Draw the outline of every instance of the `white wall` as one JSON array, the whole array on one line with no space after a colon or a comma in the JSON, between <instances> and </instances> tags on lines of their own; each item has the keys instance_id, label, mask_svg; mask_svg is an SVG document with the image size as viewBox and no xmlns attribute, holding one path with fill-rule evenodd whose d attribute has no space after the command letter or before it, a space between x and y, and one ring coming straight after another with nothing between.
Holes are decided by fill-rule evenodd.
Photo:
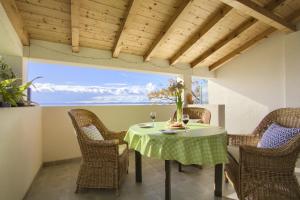
<instances>
[{"instance_id":1,"label":"white wall","mask_svg":"<svg viewBox=\"0 0 300 200\"><path fill-rule=\"evenodd\" d=\"M31 184L42 163L42 138L41 109L38 107L22 107L18 108L1 108L0 111L0 188L0 200L12 200L23 199L24 196ZM23 47L0 2L0 56L4 58L5 62L10 65L17 76L18 77L22 78L23 54Z\"/></svg>"},{"instance_id":2,"label":"white wall","mask_svg":"<svg viewBox=\"0 0 300 200\"><path fill-rule=\"evenodd\" d=\"M1 3L0 4L0 58L2 57L6 63L10 65L17 76L18 77L22 78L22 69L23 61L22 63L23 50L23 46L8 17Z\"/></svg>"},{"instance_id":3,"label":"white wall","mask_svg":"<svg viewBox=\"0 0 300 200\"><path fill-rule=\"evenodd\" d=\"M80 156L80 152L75 133L70 119L67 114L67 110L78 107L42 107L43 135L43 161L46 162L66 159L78 157ZM148 122L150 121L149 115L151 111L157 112L157 121L165 121L171 118L175 110L175 105L133 105L131 106L97 106L79 107L90 110L98 116L109 129L117 131L122 130L127 130L129 126L137 123ZM219 117L219 105L206 105L205 107L212 112L212 119L211 121L213 125L223 125L223 116Z\"/></svg>"},{"instance_id":4,"label":"white wall","mask_svg":"<svg viewBox=\"0 0 300 200\"><path fill-rule=\"evenodd\" d=\"M2 54L18 56L22 56L23 54L23 48L22 44L9 19L1 3L0 4L0 55Z\"/></svg>"},{"instance_id":5,"label":"white wall","mask_svg":"<svg viewBox=\"0 0 300 200\"><path fill-rule=\"evenodd\" d=\"M286 76L285 80L286 88L286 106L291 107L300 107L300 54L300 31L293 33L286 36L285 41L285 61L286 73L285 71Z\"/></svg>"},{"instance_id":6,"label":"white wall","mask_svg":"<svg viewBox=\"0 0 300 200\"><path fill-rule=\"evenodd\" d=\"M209 94L209 103L214 104L225 104L225 108L226 128L229 133L251 133L263 117L272 110L284 106L284 90L285 86L284 67L284 34L276 33L269 38L261 42L256 46L248 50L223 66L217 70L216 78L209 80L208 88Z\"/></svg>"},{"instance_id":7,"label":"white wall","mask_svg":"<svg viewBox=\"0 0 300 200\"><path fill-rule=\"evenodd\" d=\"M72 53L70 45L56 43L37 40L31 40L30 47L24 47L24 56L28 58L39 59L50 62L56 62L60 63L64 62L72 65L85 66L90 66L94 67L122 69L126 70L143 71L157 73L180 74L189 74L197 76L210 77L214 77L214 72L209 72L207 68L190 68L190 64L184 64L180 63L174 66L170 66L168 60L158 59L153 59L149 62L144 62L142 56L137 56L125 53L120 54L119 58L112 58L112 54L111 51L88 48L81 47L79 53Z\"/></svg>"},{"instance_id":8,"label":"white wall","mask_svg":"<svg viewBox=\"0 0 300 200\"><path fill-rule=\"evenodd\" d=\"M0 111L0 174L0 200L15 200L22 199L32 182L42 163L42 152L41 115L41 107L21 107L17 108L1 108Z\"/></svg>"},{"instance_id":9,"label":"white wall","mask_svg":"<svg viewBox=\"0 0 300 200\"><path fill-rule=\"evenodd\" d=\"M225 104L226 128L229 133L251 133L263 117L272 110L282 107L300 107L300 90L299 92L300 81L299 77L300 73L300 31L289 34L275 33L268 38L262 41L256 46L246 51L217 70L215 78L210 79L209 84L209 102L213 104Z\"/></svg>"}]
</instances>

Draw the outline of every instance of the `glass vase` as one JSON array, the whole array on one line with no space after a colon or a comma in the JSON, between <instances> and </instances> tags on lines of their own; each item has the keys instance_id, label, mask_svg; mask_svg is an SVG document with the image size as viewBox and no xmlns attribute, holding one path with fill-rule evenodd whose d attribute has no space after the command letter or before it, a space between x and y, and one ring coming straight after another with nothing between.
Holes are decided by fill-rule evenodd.
<instances>
[{"instance_id":1,"label":"glass vase","mask_svg":"<svg viewBox=\"0 0 300 200\"><path fill-rule=\"evenodd\" d=\"M177 113L176 119L177 117L177 122L182 122L183 112L183 103L181 102L182 103L178 103L176 104L177 108L176 115Z\"/></svg>"}]
</instances>

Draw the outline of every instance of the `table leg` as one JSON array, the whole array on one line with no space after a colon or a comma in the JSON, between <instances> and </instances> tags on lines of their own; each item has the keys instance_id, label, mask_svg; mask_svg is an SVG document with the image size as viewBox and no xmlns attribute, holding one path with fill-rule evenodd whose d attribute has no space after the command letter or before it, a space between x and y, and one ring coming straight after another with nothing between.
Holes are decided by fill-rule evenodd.
<instances>
[{"instance_id":1,"label":"table leg","mask_svg":"<svg viewBox=\"0 0 300 200\"><path fill-rule=\"evenodd\" d=\"M182 169L182 164L178 162L178 172L183 172Z\"/></svg>"},{"instance_id":2,"label":"table leg","mask_svg":"<svg viewBox=\"0 0 300 200\"><path fill-rule=\"evenodd\" d=\"M136 181L137 183L141 183L142 181L142 161L140 152L136 151L135 152L135 165L136 177Z\"/></svg>"},{"instance_id":3,"label":"table leg","mask_svg":"<svg viewBox=\"0 0 300 200\"><path fill-rule=\"evenodd\" d=\"M215 190L214 192L215 196L220 197L222 197L222 185L223 169L223 164L219 164L215 165Z\"/></svg>"},{"instance_id":4,"label":"table leg","mask_svg":"<svg viewBox=\"0 0 300 200\"><path fill-rule=\"evenodd\" d=\"M166 174L165 181L165 200L170 200L171 198L171 161L169 160L165 160L165 176Z\"/></svg>"}]
</instances>

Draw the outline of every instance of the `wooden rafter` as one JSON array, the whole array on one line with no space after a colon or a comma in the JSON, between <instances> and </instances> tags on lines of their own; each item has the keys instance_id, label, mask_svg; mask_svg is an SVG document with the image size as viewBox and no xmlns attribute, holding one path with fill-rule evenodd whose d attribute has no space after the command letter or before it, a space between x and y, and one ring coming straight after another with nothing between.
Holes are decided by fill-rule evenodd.
<instances>
[{"instance_id":1,"label":"wooden rafter","mask_svg":"<svg viewBox=\"0 0 300 200\"><path fill-rule=\"evenodd\" d=\"M10 21L21 41L24 46L28 46L30 44L29 40L29 36L27 31L25 30L23 21L19 11L14 0L0 0L0 2L5 10L6 13Z\"/></svg>"},{"instance_id":2,"label":"wooden rafter","mask_svg":"<svg viewBox=\"0 0 300 200\"><path fill-rule=\"evenodd\" d=\"M162 42L166 40L172 32L174 29L174 28L178 23L181 18L189 9L192 5L192 0L185 0L180 7L172 17L164 28L160 33L156 40L153 42L151 46L146 53L144 57L145 62L146 61L149 61L154 52L155 52Z\"/></svg>"},{"instance_id":3,"label":"wooden rafter","mask_svg":"<svg viewBox=\"0 0 300 200\"><path fill-rule=\"evenodd\" d=\"M220 0L223 2L242 12L243 12L263 22L279 30L287 32L291 32L296 31L296 26L293 25L286 20L273 13L267 9L262 7L255 3L251 0Z\"/></svg>"},{"instance_id":4,"label":"wooden rafter","mask_svg":"<svg viewBox=\"0 0 300 200\"><path fill-rule=\"evenodd\" d=\"M276 29L272 27L268 29L250 40L241 46L225 56L210 66L209 65L209 70L211 71L216 69L222 65L220 64L222 64L234 57L236 55L247 49L251 46L256 43L262 39L266 38L267 36L276 31Z\"/></svg>"},{"instance_id":5,"label":"wooden rafter","mask_svg":"<svg viewBox=\"0 0 300 200\"><path fill-rule=\"evenodd\" d=\"M79 47L80 23L80 0L71 0L71 23L72 41L72 51L78 53L79 51Z\"/></svg>"},{"instance_id":6,"label":"wooden rafter","mask_svg":"<svg viewBox=\"0 0 300 200\"><path fill-rule=\"evenodd\" d=\"M209 17L203 26L201 26L199 30L181 47L170 60L170 63L173 64L177 63L182 56L191 49L192 49L193 46L214 26L228 13L232 10L232 7L225 5L224 6L216 11L212 16L213 17Z\"/></svg>"},{"instance_id":7,"label":"wooden rafter","mask_svg":"<svg viewBox=\"0 0 300 200\"><path fill-rule=\"evenodd\" d=\"M223 64L231 59L235 56L239 54L247 49L259 41L265 38L269 35L277 30L276 28L271 27L267 29L267 30L256 36L241 46L225 56L213 64L209 66L209 70L212 71L216 70L217 69L223 65L221 64ZM300 9L294 12L285 19L288 21L292 21L296 19L300 16Z\"/></svg>"},{"instance_id":8,"label":"wooden rafter","mask_svg":"<svg viewBox=\"0 0 300 200\"><path fill-rule=\"evenodd\" d=\"M258 20L252 17L251 18L247 20L239 26L234 30L228 34L222 39L219 41L212 47L207 50L191 62L191 67L194 67L200 63L211 55L215 52L217 51L233 40L233 39L237 37L258 22ZM287 0L273 0L265 6L266 9L271 10L275 9L277 7Z\"/></svg>"},{"instance_id":9,"label":"wooden rafter","mask_svg":"<svg viewBox=\"0 0 300 200\"><path fill-rule=\"evenodd\" d=\"M123 20L118 33L116 37L116 40L113 49L113 57L118 57L122 48L123 43L124 39L124 34L126 30L130 25L130 24L134 18L135 15L137 11L139 2L137 2L141 0L129 0L128 7L127 11L126 11L124 20Z\"/></svg>"}]
</instances>

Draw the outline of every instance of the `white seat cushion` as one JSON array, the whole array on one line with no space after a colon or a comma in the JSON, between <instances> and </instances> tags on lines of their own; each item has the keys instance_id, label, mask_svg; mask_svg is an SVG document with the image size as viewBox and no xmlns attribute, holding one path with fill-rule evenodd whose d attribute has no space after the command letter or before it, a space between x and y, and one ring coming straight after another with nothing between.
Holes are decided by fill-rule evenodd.
<instances>
[{"instance_id":1,"label":"white seat cushion","mask_svg":"<svg viewBox=\"0 0 300 200\"><path fill-rule=\"evenodd\" d=\"M117 146L120 147L118 149L119 155L122 155L125 150L127 149L127 145L125 144L121 144Z\"/></svg>"},{"instance_id":2,"label":"white seat cushion","mask_svg":"<svg viewBox=\"0 0 300 200\"><path fill-rule=\"evenodd\" d=\"M228 153L232 156L230 157L233 157L236 162L239 163L239 155L240 157L239 152L239 146L237 146L230 145L226 147L228 148L227 149Z\"/></svg>"},{"instance_id":3,"label":"white seat cushion","mask_svg":"<svg viewBox=\"0 0 300 200\"><path fill-rule=\"evenodd\" d=\"M101 134L97 128L93 125L88 125L90 126L83 127L81 128L83 132L89 139L94 140L104 140L103 136Z\"/></svg>"}]
</instances>

